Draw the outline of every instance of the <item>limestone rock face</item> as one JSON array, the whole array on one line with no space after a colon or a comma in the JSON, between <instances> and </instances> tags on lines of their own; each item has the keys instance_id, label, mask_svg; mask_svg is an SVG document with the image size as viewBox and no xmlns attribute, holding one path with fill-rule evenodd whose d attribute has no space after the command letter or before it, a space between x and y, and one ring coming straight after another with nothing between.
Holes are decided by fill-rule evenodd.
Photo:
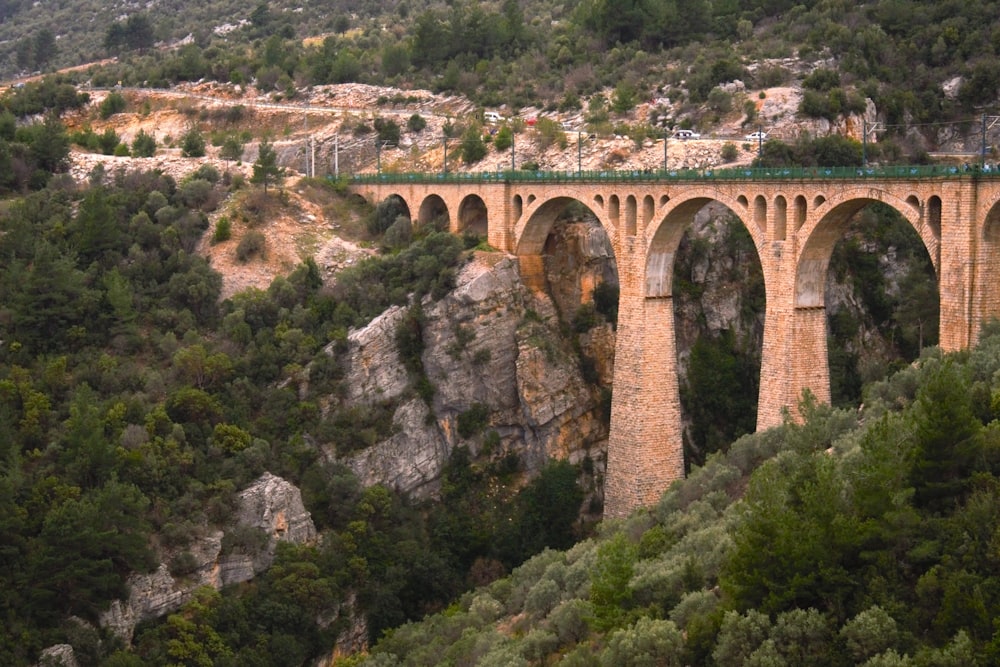
<instances>
[{"instance_id":1,"label":"limestone rock face","mask_svg":"<svg viewBox=\"0 0 1000 667\"><path fill-rule=\"evenodd\" d=\"M47 648L41 652L38 665L41 667L78 667L79 663L76 658L74 650L72 646L68 644L58 644Z\"/></svg>"},{"instance_id":2,"label":"limestone rock face","mask_svg":"<svg viewBox=\"0 0 1000 667\"><path fill-rule=\"evenodd\" d=\"M224 530L209 530L187 547L193 564L184 574L172 574L166 561L150 574L132 574L128 580L130 594L128 600L115 600L100 622L128 643L131 639L135 626L142 621L161 617L178 609L190 600L197 587L208 586L219 589L226 585L246 581L271 565L278 541L285 541L299 544L310 543L316 539L316 529L302 502L300 491L294 485L267 472L239 494L235 523ZM246 533L249 529L262 532L261 547L253 549L237 547L223 554L223 542L226 531ZM167 562L178 554L168 554Z\"/></svg>"},{"instance_id":3,"label":"limestone rock face","mask_svg":"<svg viewBox=\"0 0 1000 667\"><path fill-rule=\"evenodd\" d=\"M600 389L583 381L577 354L559 332L559 310L548 294L531 291L522 281L517 258L497 253L480 253L459 272L456 288L440 301L423 303L423 367L436 391L430 408L414 394L395 347L395 329L405 311L393 308L350 337L346 365L347 405L368 401L399 400L393 418L395 435L361 452L337 459L332 442L323 445L328 457L346 463L365 484L383 483L420 498L434 494L438 488L441 472L454 447L464 445L477 455L485 432L496 432L501 452L517 452L530 476L551 457L579 460L589 455L600 467L606 450L607 425L599 416ZM458 432L458 416L474 407L485 407L489 415L484 430L464 439ZM579 270L588 252L608 254L603 243L589 240L586 233L572 240L574 259L568 261L580 277L589 273ZM568 299L589 298L592 287L578 288ZM605 337L601 350L614 350ZM595 279L577 277L575 281L590 284ZM591 270L596 277L604 269Z\"/></svg>"},{"instance_id":4,"label":"limestone rock face","mask_svg":"<svg viewBox=\"0 0 1000 667\"><path fill-rule=\"evenodd\" d=\"M264 473L256 482L239 494L238 509L236 515L236 523L260 529L268 536L267 549L255 555L254 570L258 572L270 566L277 543L281 541L297 544L306 544L314 541L317 534L310 515L303 505L300 490L289 482L270 473Z\"/></svg>"}]
</instances>

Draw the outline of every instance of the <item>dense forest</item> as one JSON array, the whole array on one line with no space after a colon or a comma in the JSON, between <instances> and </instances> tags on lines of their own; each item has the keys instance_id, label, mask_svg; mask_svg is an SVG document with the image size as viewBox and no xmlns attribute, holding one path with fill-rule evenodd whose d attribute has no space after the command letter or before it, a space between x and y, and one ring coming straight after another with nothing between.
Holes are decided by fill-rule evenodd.
<instances>
[{"instance_id":1,"label":"dense forest","mask_svg":"<svg viewBox=\"0 0 1000 667\"><path fill-rule=\"evenodd\" d=\"M77 0L50 12L50 5L6 0L0 12L0 69L5 75L89 62L112 55L117 61L77 75L99 85L117 84L159 86L202 79L248 84L294 96L296 88L317 84L359 82L460 93L481 104L584 111L598 119L605 111L590 107L596 93L614 92L605 102L620 112L641 100L663 98L703 107L713 115L726 109L726 93L718 86L739 79L758 89L799 80L808 90L799 113L825 119L864 107L866 97L875 103L888 138L904 139L909 128L933 140L935 122L967 122L995 101L1000 83L998 20L995 1L924 3L908 0L777 2L769 0L682 3L645 0L588 0L578 3L506 0L502 3L358 2L241 5L227 2L159 3L142 13ZM74 21L59 18L71 11Z\"/></svg>"},{"instance_id":2,"label":"dense forest","mask_svg":"<svg viewBox=\"0 0 1000 667\"><path fill-rule=\"evenodd\" d=\"M1000 85L998 3L845 2L589 0L581 2L346 2L302 4L159 3L140 13L98 4L0 1L0 72L14 76L114 56L115 61L26 83L0 97L0 621L0 663L32 664L46 645L70 643L81 665L198 664L301 665L327 654L347 621L335 614L350 596L366 620L372 654L341 659L341 665L451 664L984 665L998 663L996 554L1000 333L990 329L977 350L943 357L935 352L937 310L933 270L918 237L889 209L872 205L856 218L830 263L834 284L848 284L864 308L830 312L830 354L834 407L805 404L806 422L739 438L753 428L759 357L755 335L704 337L694 347L682 399L693 422L686 445L691 478L669 490L657 507L590 535L579 521L581 466L556 461L525 482L515 455L476 462L463 447L451 453L438 502L416 501L379 486L364 488L348 469L325 461L311 444L314 437L353 452L386 433L388 408L322 410L320 397L344 394L341 359L348 332L389 307L443 297L479 239L412 227L390 204L358 210L365 240L386 250L324 285L315 262L307 261L268 287L221 299L221 279L194 250L220 200L230 199L261 216L281 205L278 171L262 149L253 181L206 165L179 181L157 172L96 172L83 184L66 174L70 145L121 156L151 154L148 136L123 145L117 136L67 132L61 116L90 102L78 84L160 87L204 79L258 87L284 99L313 84L366 82L465 95L479 105L580 112L592 129L611 131L640 100L669 99L677 111L662 124L709 125L728 109L725 85L739 79L758 87L802 83L801 116L832 120L875 104L886 135L867 159L923 162L945 128L975 134L968 120L994 105ZM171 572L183 576L196 541L231 518L237 492L266 470L296 483L323 539L315 546L282 545L267 573L234 589L201 592L179 612L139 627L129 648L97 626L98 615L124 593L129 572L148 572L169 551ZM757 165L857 165L863 160L858 142L832 136L766 143ZM435 390L421 370L421 310L412 307L396 335L416 396L429 400ZM690 280L700 241L686 237L676 267L680 298L699 299L702 287ZM727 242L740 266L753 260L752 245L734 229ZM877 330L889 351L884 357L868 356L861 333ZM180 140L185 156L203 155L206 137L194 131ZM746 318L760 312L761 285L750 276ZM341 198L342 183L308 179L303 186ZM588 321L614 320L612 297ZM122 98L108 95L99 113L115 114ZM225 549L249 548L260 536L247 534ZM257 253L252 233L241 253Z\"/></svg>"},{"instance_id":3,"label":"dense forest","mask_svg":"<svg viewBox=\"0 0 1000 667\"><path fill-rule=\"evenodd\" d=\"M410 295L440 297L453 285L455 271L478 238L450 236L430 226L395 243L395 253L360 263L340 276L334 289L323 288L315 262L308 261L266 290L249 290L220 302L221 277L193 250L221 196L249 198L265 210L281 198L206 165L180 182L156 172L93 173L89 184L78 185L60 172L70 143L56 115L20 128L3 144L30 168L24 186L40 189L6 201L0 211L0 429L2 544L0 663L27 664L48 644L69 641L83 664L298 664L323 652L342 628L319 623L351 593L367 618L372 640L383 630L443 606L475 582L474 564L503 573L546 546L569 547L577 537L577 511L583 499L577 466L555 461L526 485L520 482L517 456L498 458L493 466L471 465L467 450L455 450L443 483L443 503L419 505L381 486L363 488L346 468L325 463L307 437L335 443L339 452L365 446L391 425L383 408L319 410L318 398L344 392L338 359L349 327L365 323L391 304L406 304ZM183 576L192 559L185 551L210 528L230 520L236 493L266 469L297 483L324 539L321 546L282 549L267 577L244 590L225 594L226 618L204 627L173 620L138 632L131 654L93 625L112 599L123 597L128 573L148 571L159 562L155 544L173 554L170 571ZM419 312L415 311L398 331L399 346L420 362ZM394 208L366 211L368 228L385 231L397 218ZM429 399L435 391L416 370L413 391ZM316 180L310 187L333 190L341 186Z\"/></svg>"}]
</instances>

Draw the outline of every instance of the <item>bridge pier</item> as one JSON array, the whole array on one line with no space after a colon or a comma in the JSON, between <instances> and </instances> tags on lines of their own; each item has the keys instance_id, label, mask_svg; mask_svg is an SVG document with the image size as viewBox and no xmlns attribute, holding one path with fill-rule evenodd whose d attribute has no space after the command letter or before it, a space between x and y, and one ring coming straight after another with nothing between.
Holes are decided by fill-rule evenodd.
<instances>
[{"instance_id":1,"label":"bridge pier","mask_svg":"<svg viewBox=\"0 0 1000 667\"><path fill-rule=\"evenodd\" d=\"M674 328L674 309L671 297L647 298L639 293L620 295L615 358L614 383L605 488L605 517L624 517L636 508L653 505L671 482L684 477L684 467Z\"/></svg>"}]
</instances>

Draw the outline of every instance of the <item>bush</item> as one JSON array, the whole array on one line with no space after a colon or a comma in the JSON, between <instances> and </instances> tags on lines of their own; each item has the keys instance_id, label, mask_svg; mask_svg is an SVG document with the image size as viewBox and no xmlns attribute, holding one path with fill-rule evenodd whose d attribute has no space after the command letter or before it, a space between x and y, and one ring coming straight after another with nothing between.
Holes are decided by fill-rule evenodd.
<instances>
[{"instance_id":1,"label":"bush","mask_svg":"<svg viewBox=\"0 0 1000 667\"><path fill-rule=\"evenodd\" d=\"M393 224L386 230L384 238L385 245L391 249L400 249L409 245L412 240L412 224L409 218L405 216L399 216Z\"/></svg>"},{"instance_id":2,"label":"bush","mask_svg":"<svg viewBox=\"0 0 1000 667\"><path fill-rule=\"evenodd\" d=\"M240 262L245 263L255 256L263 256L266 244L266 239L262 233L255 230L251 230L245 234L238 244L236 251L237 258Z\"/></svg>"},{"instance_id":3,"label":"bush","mask_svg":"<svg viewBox=\"0 0 1000 667\"><path fill-rule=\"evenodd\" d=\"M231 226L231 222L227 216L223 216L218 219L212 239L213 244L221 243L230 239L232 231Z\"/></svg>"},{"instance_id":4,"label":"bush","mask_svg":"<svg viewBox=\"0 0 1000 667\"><path fill-rule=\"evenodd\" d=\"M461 155L462 161L466 164L472 164L480 161L486 156L487 152L486 145L481 136L477 127L470 127L463 136L461 143Z\"/></svg>"},{"instance_id":5,"label":"bush","mask_svg":"<svg viewBox=\"0 0 1000 667\"><path fill-rule=\"evenodd\" d=\"M106 155L112 155L115 149L118 145L120 141L119 135L111 128L107 128L98 138L98 142L101 152Z\"/></svg>"},{"instance_id":6,"label":"bush","mask_svg":"<svg viewBox=\"0 0 1000 667\"><path fill-rule=\"evenodd\" d=\"M195 572L199 566L197 559L190 551L184 551L177 554L171 559L168 567L170 574L174 577L181 577Z\"/></svg>"},{"instance_id":7,"label":"bush","mask_svg":"<svg viewBox=\"0 0 1000 667\"><path fill-rule=\"evenodd\" d=\"M203 136L197 128L191 128L182 138L181 146L182 152L182 156L187 157L204 157L206 150L206 142Z\"/></svg>"},{"instance_id":8,"label":"bush","mask_svg":"<svg viewBox=\"0 0 1000 667\"><path fill-rule=\"evenodd\" d=\"M135 157L152 157L155 153L157 144L155 138L141 129L134 139L132 145L132 155Z\"/></svg>"},{"instance_id":9,"label":"bush","mask_svg":"<svg viewBox=\"0 0 1000 667\"><path fill-rule=\"evenodd\" d=\"M124 111L127 105L125 98L119 92L111 92L102 102L99 107L99 114L102 119L106 119L115 114Z\"/></svg>"},{"instance_id":10,"label":"bush","mask_svg":"<svg viewBox=\"0 0 1000 667\"><path fill-rule=\"evenodd\" d=\"M481 403L474 403L469 409L459 414L457 420L457 429L461 438L469 438L482 431L488 422L489 414L489 408L485 405Z\"/></svg>"},{"instance_id":11,"label":"bush","mask_svg":"<svg viewBox=\"0 0 1000 667\"><path fill-rule=\"evenodd\" d=\"M415 113L407 120L407 129L411 132L420 132L425 128L427 124L425 119L420 115Z\"/></svg>"},{"instance_id":12,"label":"bush","mask_svg":"<svg viewBox=\"0 0 1000 667\"><path fill-rule=\"evenodd\" d=\"M721 158L726 162L732 162L738 157L738 149L736 145L731 142L727 142L721 149Z\"/></svg>"}]
</instances>

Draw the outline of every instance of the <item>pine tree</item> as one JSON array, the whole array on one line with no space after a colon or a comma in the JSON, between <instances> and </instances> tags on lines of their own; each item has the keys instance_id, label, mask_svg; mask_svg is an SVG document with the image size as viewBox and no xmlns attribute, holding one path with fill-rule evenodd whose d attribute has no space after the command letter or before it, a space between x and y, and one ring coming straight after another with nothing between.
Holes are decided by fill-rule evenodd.
<instances>
[{"instance_id":1,"label":"pine tree","mask_svg":"<svg viewBox=\"0 0 1000 667\"><path fill-rule=\"evenodd\" d=\"M263 140L260 145L257 159L253 165L253 174L250 182L258 184L262 184L266 194L269 181L279 185L284 176L284 170L277 163L277 155L271 144L268 140Z\"/></svg>"}]
</instances>

